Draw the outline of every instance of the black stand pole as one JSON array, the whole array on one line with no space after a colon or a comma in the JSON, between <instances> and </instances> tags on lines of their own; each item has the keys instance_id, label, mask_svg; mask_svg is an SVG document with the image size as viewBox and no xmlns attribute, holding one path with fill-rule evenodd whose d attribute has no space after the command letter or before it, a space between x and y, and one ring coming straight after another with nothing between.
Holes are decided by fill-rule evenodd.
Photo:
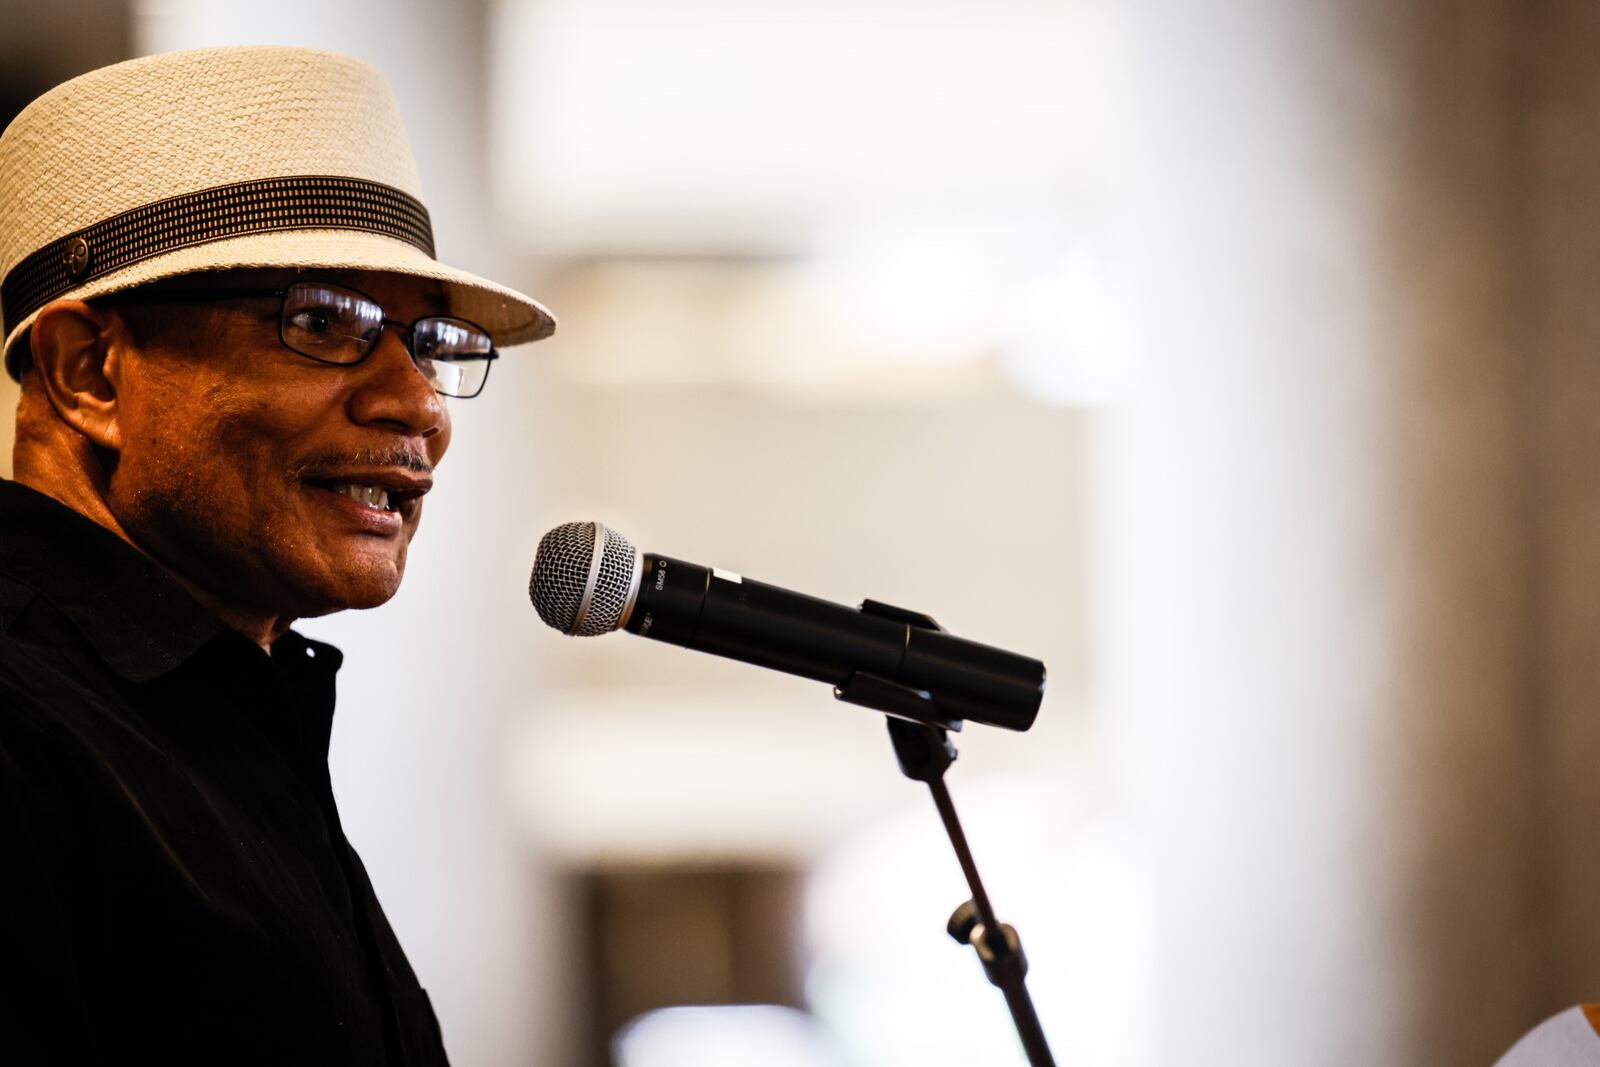
<instances>
[{"instance_id":1,"label":"black stand pole","mask_svg":"<svg viewBox=\"0 0 1600 1067\"><path fill-rule=\"evenodd\" d=\"M1025 982L1028 964L1015 928L997 919L977 869L943 776L958 755L946 731L962 729L961 720L942 717L931 695L873 675L859 673L834 691L838 699L886 712L889 733L901 770L907 777L927 784L972 895L953 912L946 929L952 938L975 949L990 982L1003 992L1030 1067L1056 1067ZM860 610L917 626L939 629L930 617L868 600Z\"/></svg>"}]
</instances>

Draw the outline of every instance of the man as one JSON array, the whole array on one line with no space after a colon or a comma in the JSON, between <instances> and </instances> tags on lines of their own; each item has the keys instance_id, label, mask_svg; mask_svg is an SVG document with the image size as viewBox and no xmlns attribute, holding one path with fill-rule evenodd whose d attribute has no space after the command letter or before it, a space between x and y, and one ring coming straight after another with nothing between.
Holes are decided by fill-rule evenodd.
<instances>
[{"instance_id":1,"label":"man","mask_svg":"<svg viewBox=\"0 0 1600 1067\"><path fill-rule=\"evenodd\" d=\"M405 133L383 76L346 57L300 49L239 48L154 56L88 73L39 97L0 136L0 291L7 369L21 382L13 481L0 485L0 1063L445 1063L435 1016L340 826L326 763L339 652L292 631L296 619L384 603L397 590L426 495L451 437L448 399L478 394L500 347L549 335L554 320L531 298L437 263ZM396 685L416 666L412 650L395 650Z\"/></svg>"}]
</instances>

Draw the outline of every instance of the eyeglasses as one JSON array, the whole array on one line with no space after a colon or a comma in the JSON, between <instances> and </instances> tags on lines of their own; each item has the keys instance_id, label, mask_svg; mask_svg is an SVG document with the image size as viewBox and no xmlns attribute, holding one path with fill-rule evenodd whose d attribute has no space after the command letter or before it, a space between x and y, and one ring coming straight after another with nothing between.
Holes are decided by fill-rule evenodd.
<instances>
[{"instance_id":1,"label":"eyeglasses","mask_svg":"<svg viewBox=\"0 0 1600 1067\"><path fill-rule=\"evenodd\" d=\"M285 289L198 289L129 291L129 301L181 302L239 298L280 298L279 331L280 341L292 351L320 363L347 366L361 363L375 348L386 326L393 326L404 341L416 367L440 395L456 398L472 398L482 392L492 362L500 357L487 330L469 321L447 316L422 317L409 325L386 317L381 304L356 290L324 282L298 282Z\"/></svg>"}]
</instances>

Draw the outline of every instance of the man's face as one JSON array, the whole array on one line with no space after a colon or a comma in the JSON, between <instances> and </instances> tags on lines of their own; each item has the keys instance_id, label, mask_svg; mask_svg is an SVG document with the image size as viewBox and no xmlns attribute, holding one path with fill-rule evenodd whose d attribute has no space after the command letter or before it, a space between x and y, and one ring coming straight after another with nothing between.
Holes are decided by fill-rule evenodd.
<instances>
[{"instance_id":1,"label":"man's face","mask_svg":"<svg viewBox=\"0 0 1600 1067\"><path fill-rule=\"evenodd\" d=\"M277 298L228 300L214 305L204 334L187 345L147 344L131 346L118 396L121 447L110 474L106 502L130 538L174 572L240 612L289 620L382 603L397 592L431 475L450 442L449 410L415 366L401 338L389 327L363 362L350 366L321 364L290 350L279 341ZM388 319L406 322L448 310L438 283L382 273L315 271L301 277L353 287L381 304ZM191 286L284 288L295 276L275 270L196 277ZM375 507L346 491L352 486L386 489L389 508ZM195 304L158 305L155 313L206 321Z\"/></svg>"}]
</instances>

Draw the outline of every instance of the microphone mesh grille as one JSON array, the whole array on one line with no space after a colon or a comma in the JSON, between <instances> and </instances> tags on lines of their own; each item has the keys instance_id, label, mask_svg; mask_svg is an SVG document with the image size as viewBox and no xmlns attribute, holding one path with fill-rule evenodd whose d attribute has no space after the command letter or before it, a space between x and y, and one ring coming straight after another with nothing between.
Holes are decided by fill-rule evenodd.
<instances>
[{"instance_id":1,"label":"microphone mesh grille","mask_svg":"<svg viewBox=\"0 0 1600 1067\"><path fill-rule=\"evenodd\" d=\"M638 561L633 546L625 537L597 523L577 522L554 527L540 540L529 586L530 598L542 621L567 634L592 636L618 629ZM587 611L582 620L578 619L593 556L597 528L604 531L601 563Z\"/></svg>"},{"instance_id":2,"label":"microphone mesh grille","mask_svg":"<svg viewBox=\"0 0 1600 1067\"><path fill-rule=\"evenodd\" d=\"M585 522L561 524L546 533L539 544L529 586L529 596L540 618L548 625L565 633L571 633L582 599L593 550L596 524Z\"/></svg>"},{"instance_id":3,"label":"microphone mesh grille","mask_svg":"<svg viewBox=\"0 0 1600 1067\"><path fill-rule=\"evenodd\" d=\"M625 537L608 527L602 527L605 535L602 559L588 611L577 631L577 635L589 636L612 632L620 626L637 562L634 547Z\"/></svg>"}]
</instances>

